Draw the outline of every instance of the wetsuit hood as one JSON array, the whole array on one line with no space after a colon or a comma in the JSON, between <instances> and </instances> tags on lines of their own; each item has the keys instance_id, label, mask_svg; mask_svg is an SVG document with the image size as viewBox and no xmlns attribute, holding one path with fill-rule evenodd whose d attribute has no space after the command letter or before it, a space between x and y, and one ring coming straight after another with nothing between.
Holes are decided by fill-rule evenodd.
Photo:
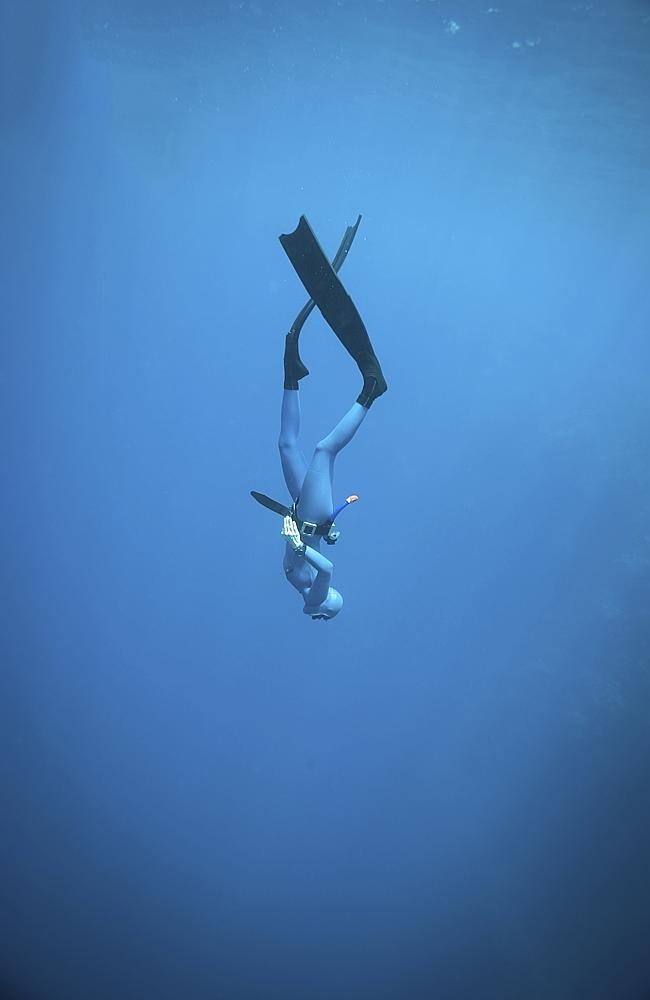
<instances>
[{"instance_id":1,"label":"wetsuit hood","mask_svg":"<svg viewBox=\"0 0 650 1000\"><path fill-rule=\"evenodd\" d=\"M335 588L329 587L327 598L316 608L310 608L307 606L303 609L305 614L310 615L313 620L325 619L329 620L335 617L339 613L343 606L343 597Z\"/></svg>"}]
</instances>

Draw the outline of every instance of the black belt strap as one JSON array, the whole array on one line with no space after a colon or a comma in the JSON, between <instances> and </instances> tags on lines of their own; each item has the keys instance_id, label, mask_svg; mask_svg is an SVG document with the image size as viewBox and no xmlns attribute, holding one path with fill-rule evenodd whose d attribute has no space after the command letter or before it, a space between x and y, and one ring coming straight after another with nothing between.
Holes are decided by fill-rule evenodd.
<instances>
[{"instance_id":1,"label":"black belt strap","mask_svg":"<svg viewBox=\"0 0 650 1000\"><path fill-rule=\"evenodd\" d=\"M326 537L329 533L332 525L331 521L320 524L316 524L315 522L301 521L296 518L295 503L293 507L289 507L257 491L251 491L251 495L259 503L265 507L282 516L291 516L296 522L299 532L307 536L317 536Z\"/></svg>"}]
</instances>

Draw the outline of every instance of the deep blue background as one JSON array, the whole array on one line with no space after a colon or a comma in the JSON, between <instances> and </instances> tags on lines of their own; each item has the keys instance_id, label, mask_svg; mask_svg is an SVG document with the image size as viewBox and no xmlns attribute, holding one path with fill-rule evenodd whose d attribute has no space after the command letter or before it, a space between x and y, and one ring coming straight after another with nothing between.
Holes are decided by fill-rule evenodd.
<instances>
[{"instance_id":1,"label":"deep blue background","mask_svg":"<svg viewBox=\"0 0 650 1000\"><path fill-rule=\"evenodd\" d=\"M619 0L586 3L467 0L312 0L308 3L187 0L18 1L0 3L1 226L1 657L0 992L3 1000L466 1000L641 1000L649 991L650 507L649 415L650 3ZM284 495L277 453L283 336L305 297L276 239L304 211L332 253L346 225L363 212L362 228L342 274L367 323L390 384L337 468L337 496L358 491L362 501L342 517L335 580L347 603L336 623L313 624L283 580L279 523L249 500L249 488ZM316 314L304 330L302 353L313 374L302 385L306 449L349 407L361 384L356 369Z\"/></svg>"}]
</instances>

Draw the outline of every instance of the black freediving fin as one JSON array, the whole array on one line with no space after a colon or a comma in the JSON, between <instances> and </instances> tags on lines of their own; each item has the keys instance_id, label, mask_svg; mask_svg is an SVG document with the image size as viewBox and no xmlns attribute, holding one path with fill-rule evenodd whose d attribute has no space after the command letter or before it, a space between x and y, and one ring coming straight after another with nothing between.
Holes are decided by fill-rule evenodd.
<instances>
[{"instance_id":1,"label":"black freediving fin","mask_svg":"<svg viewBox=\"0 0 650 1000\"><path fill-rule=\"evenodd\" d=\"M280 235L279 239L297 274L326 321L358 366L364 378L363 389L356 401L368 408L375 399L386 391L387 387L379 362L372 347L368 333L354 303L345 289L321 247L304 214L293 233Z\"/></svg>"},{"instance_id":2,"label":"black freediving fin","mask_svg":"<svg viewBox=\"0 0 650 1000\"><path fill-rule=\"evenodd\" d=\"M362 216L359 215L354 225L347 227L338 249L332 261L331 266L335 273L338 273L346 258L356 235ZM316 304L314 300L310 298L298 315L291 326L289 333L290 336L298 336L306 320L314 308Z\"/></svg>"},{"instance_id":3,"label":"black freediving fin","mask_svg":"<svg viewBox=\"0 0 650 1000\"><path fill-rule=\"evenodd\" d=\"M284 389L297 390L299 380L303 378L309 374L309 369L304 365L299 352L299 336L305 322L315 306L315 302L311 298L298 314L285 338L284 365ZM361 219L361 215L359 215L354 225L347 227L341 242L331 264L333 271L337 273L345 260L357 232Z\"/></svg>"}]
</instances>

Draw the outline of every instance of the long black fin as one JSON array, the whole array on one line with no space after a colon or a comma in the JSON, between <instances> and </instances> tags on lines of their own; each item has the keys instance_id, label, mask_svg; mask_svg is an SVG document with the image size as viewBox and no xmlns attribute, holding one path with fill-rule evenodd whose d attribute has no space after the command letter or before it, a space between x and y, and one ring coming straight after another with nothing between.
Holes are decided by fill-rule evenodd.
<instances>
[{"instance_id":1,"label":"long black fin","mask_svg":"<svg viewBox=\"0 0 650 1000\"><path fill-rule=\"evenodd\" d=\"M336 274L343 264L352 245L361 221L362 216L359 215L354 225L347 227L338 249L331 263L332 268ZM289 333L290 336L298 336L306 320L314 308L316 304L313 299L310 298L298 315L291 326Z\"/></svg>"},{"instance_id":2,"label":"long black fin","mask_svg":"<svg viewBox=\"0 0 650 1000\"><path fill-rule=\"evenodd\" d=\"M363 321L353 301L347 292L325 254L307 220L303 214L294 232L280 236L280 241L300 280L326 321L358 366L364 378L364 386L356 401L366 408L387 390L387 385Z\"/></svg>"}]
</instances>

